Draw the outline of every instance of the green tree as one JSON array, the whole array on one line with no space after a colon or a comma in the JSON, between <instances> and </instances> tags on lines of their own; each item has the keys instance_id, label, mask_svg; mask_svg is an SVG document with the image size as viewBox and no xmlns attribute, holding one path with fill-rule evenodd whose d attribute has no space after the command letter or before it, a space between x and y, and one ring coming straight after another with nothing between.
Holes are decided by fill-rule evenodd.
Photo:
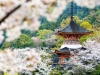
<instances>
[{"instance_id":1,"label":"green tree","mask_svg":"<svg viewBox=\"0 0 100 75\"><path fill-rule=\"evenodd\" d=\"M93 75L100 75L100 63L93 72Z\"/></svg>"},{"instance_id":2,"label":"green tree","mask_svg":"<svg viewBox=\"0 0 100 75\"><path fill-rule=\"evenodd\" d=\"M86 22L84 21L79 25L88 30L92 30L92 25L88 23L90 22Z\"/></svg>"},{"instance_id":3,"label":"green tree","mask_svg":"<svg viewBox=\"0 0 100 75\"><path fill-rule=\"evenodd\" d=\"M34 43L30 36L26 35L27 34L23 34L19 36L20 37L11 42L4 42L1 48L1 49L10 48L21 48L30 47L34 46Z\"/></svg>"},{"instance_id":4,"label":"green tree","mask_svg":"<svg viewBox=\"0 0 100 75\"><path fill-rule=\"evenodd\" d=\"M51 71L49 75L61 75L58 70L54 69L56 70L53 70L52 73Z\"/></svg>"},{"instance_id":5,"label":"green tree","mask_svg":"<svg viewBox=\"0 0 100 75\"><path fill-rule=\"evenodd\" d=\"M38 31L34 31L23 29L21 31L22 34L25 34L31 37L36 36L36 35Z\"/></svg>"},{"instance_id":6,"label":"green tree","mask_svg":"<svg viewBox=\"0 0 100 75\"><path fill-rule=\"evenodd\" d=\"M42 47L46 47L47 46L45 42L44 41L40 43L41 48Z\"/></svg>"},{"instance_id":7,"label":"green tree","mask_svg":"<svg viewBox=\"0 0 100 75\"><path fill-rule=\"evenodd\" d=\"M19 48L32 47L34 45L33 41L30 36L26 35L27 34L22 34L22 36L21 34L19 38L15 40L15 48Z\"/></svg>"},{"instance_id":8,"label":"green tree","mask_svg":"<svg viewBox=\"0 0 100 75\"><path fill-rule=\"evenodd\" d=\"M90 39L95 40L99 42L100 42L100 27L96 28L94 28L93 31L92 38Z\"/></svg>"},{"instance_id":9,"label":"green tree","mask_svg":"<svg viewBox=\"0 0 100 75\"><path fill-rule=\"evenodd\" d=\"M82 37L78 39L82 45L91 35L85 35L83 36Z\"/></svg>"},{"instance_id":10,"label":"green tree","mask_svg":"<svg viewBox=\"0 0 100 75\"><path fill-rule=\"evenodd\" d=\"M61 46L65 39L61 36L56 36L56 40L54 44L55 46L52 48L50 49L54 50L58 50Z\"/></svg>"},{"instance_id":11,"label":"green tree","mask_svg":"<svg viewBox=\"0 0 100 75\"><path fill-rule=\"evenodd\" d=\"M100 75L100 64L98 65L97 66L94 70L88 72L88 70L86 75Z\"/></svg>"},{"instance_id":12,"label":"green tree","mask_svg":"<svg viewBox=\"0 0 100 75\"><path fill-rule=\"evenodd\" d=\"M79 26L82 22L81 18L80 20L78 16L75 16L73 17L75 22L76 22Z\"/></svg>"},{"instance_id":13,"label":"green tree","mask_svg":"<svg viewBox=\"0 0 100 75\"><path fill-rule=\"evenodd\" d=\"M53 32L54 31L45 29L43 30L38 30L37 37L38 38L44 40L50 38L51 38L51 36Z\"/></svg>"},{"instance_id":14,"label":"green tree","mask_svg":"<svg viewBox=\"0 0 100 75\"><path fill-rule=\"evenodd\" d=\"M66 18L68 19L63 19L61 23L61 27L64 27L69 24L70 20L70 18Z\"/></svg>"},{"instance_id":15,"label":"green tree","mask_svg":"<svg viewBox=\"0 0 100 75\"><path fill-rule=\"evenodd\" d=\"M80 25L82 27L86 29L87 30L93 31L92 30L92 26L89 22L83 21L82 21ZM89 34L91 35L85 35L80 38L79 39L80 43L82 43L86 41L89 37L93 36L93 34Z\"/></svg>"},{"instance_id":16,"label":"green tree","mask_svg":"<svg viewBox=\"0 0 100 75\"><path fill-rule=\"evenodd\" d=\"M1 48L2 49L9 48L11 45L11 43L9 42L4 42Z\"/></svg>"},{"instance_id":17,"label":"green tree","mask_svg":"<svg viewBox=\"0 0 100 75\"><path fill-rule=\"evenodd\" d=\"M100 26L99 23L100 25L100 13L99 15L100 11L100 6L95 7L94 9L90 10L89 14L82 20L87 21L91 24L92 24L93 27L97 27Z\"/></svg>"},{"instance_id":18,"label":"green tree","mask_svg":"<svg viewBox=\"0 0 100 75\"><path fill-rule=\"evenodd\" d=\"M67 18L62 20L61 24L59 25L62 27L64 27L70 23L70 17ZM82 23L82 19L81 21L78 16L75 16L73 17L75 22L79 25Z\"/></svg>"}]
</instances>

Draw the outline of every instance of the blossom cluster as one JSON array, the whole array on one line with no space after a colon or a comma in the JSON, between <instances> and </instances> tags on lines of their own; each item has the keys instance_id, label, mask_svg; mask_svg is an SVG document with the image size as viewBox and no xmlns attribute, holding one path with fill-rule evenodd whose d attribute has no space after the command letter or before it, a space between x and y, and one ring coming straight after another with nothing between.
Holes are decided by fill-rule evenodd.
<instances>
[{"instance_id":1,"label":"blossom cluster","mask_svg":"<svg viewBox=\"0 0 100 75\"><path fill-rule=\"evenodd\" d=\"M36 49L32 48L27 48L23 49L13 49L15 50L9 49L5 49L4 51L0 51L0 71L4 71L2 72L6 73L10 75L13 75L17 73L24 71L22 70L30 71L34 71L37 66L38 62L39 64L41 60L40 56L36 51Z\"/></svg>"},{"instance_id":2,"label":"blossom cluster","mask_svg":"<svg viewBox=\"0 0 100 75\"><path fill-rule=\"evenodd\" d=\"M95 7L96 6L100 5L100 1L98 0L74 0L77 4L78 5L83 7L87 7L91 9Z\"/></svg>"},{"instance_id":3,"label":"blossom cluster","mask_svg":"<svg viewBox=\"0 0 100 75\"><path fill-rule=\"evenodd\" d=\"M83 67L87 70L93 70L95 66L99 64L100 62L100 45L99 47L100 43L96 42L97 41L87 40L84 45L85 46L87 50L83 51L84 50L79 50L78 53L71 52L72 54L72 56L69 62L70 62L70 64L76 65L82 67ZM72 61L73 61L73 62L72 63Z\"/></svg>"},{"instance_id":4,"label":"blossom cluster","mask_svg":"<svg viewBox=\"0 0 100 75\"><path fill-rule=\"evenodd\" d=\"M43 75L41 74L45 75L49 75L49 74L52 69L52 65L50 64L51 62L51 57L50 59L51 54L48 53L44 50L40 51L39 52L41 57L41 61L37 66L35 69L36 69L40 72L35 72L35 75Z\"/></svg>"}]
</instances>

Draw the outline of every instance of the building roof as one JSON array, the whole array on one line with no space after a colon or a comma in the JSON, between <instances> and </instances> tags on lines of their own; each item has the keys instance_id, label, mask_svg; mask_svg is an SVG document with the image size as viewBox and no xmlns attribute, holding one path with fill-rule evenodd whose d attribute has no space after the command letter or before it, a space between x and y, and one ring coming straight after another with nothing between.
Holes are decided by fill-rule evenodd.
<instances>
[{"instance_id":1,"label":"building roof","mask_svg":"<svg viewBox=\"0 0 100 75\"><path fill-rule=\"evenodd\" d=\"M74 49L78 49L82 47L82 45L80 44L74 44L76 45L70 44L64 44L60 47L61 49L65 48Z\"/></svg>"},{"instance_id":2,"label":"building roof","mask_svg":"<svg viewBox=\"0 0 100 75\"><path fill-rule=\"evenodd\" d=\"M72 19L68 25L67 25L62 29L57 32L59 32L72 33L87 33L92 32L87 30L86 29L81 27L81 26L76 24Z\"/></svg>"},{"instance_id":3,"label":"building roof","mask_svg":"<svg viewBox=\"0 0 100 75\"><path fill-rule=\"evenodd\" d=\"M69 34L81 34L79 33L84 34L88 34L92 32L87 30L86 29L81 27L81 26L76 24L73 19L73 0L71 3L71 15L70 19L71 19L69 24L64 27L63 29L59 30L56 32L58 35L62 35L62 33Z\"/></svg>"},{"instance_id":4,"label":"building roof","mask_svg":"<svg viewBox=\"0 0 100 75\"><path fill-rule=\"evenodd\" d=\"M70 49L66 47L62 48L58 49L60 50L56 50L53 52L49 52L52 54L64 53L70 52Z\"/></svg>"},{"instance_id":5,"label":"building roof","mask_svg":"<svg viewBox=\"0 0 100 75\"><path fill-rule=\"evenodd\" d=\"M61 47L60 52L70 52L69 49L70 48L65 47L63 48L62 49Z\"/></svg>"}]
</instances>

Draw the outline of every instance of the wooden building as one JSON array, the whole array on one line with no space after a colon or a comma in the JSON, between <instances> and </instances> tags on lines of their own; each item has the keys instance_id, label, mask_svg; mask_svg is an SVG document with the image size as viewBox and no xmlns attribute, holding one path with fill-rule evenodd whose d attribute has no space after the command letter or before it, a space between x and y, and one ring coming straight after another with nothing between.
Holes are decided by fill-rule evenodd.
<instances>
[{"instance_id":1,"label":"wooden building","mask_svg":"<svg viewBox=\"0 0 100 75\"><path fill-rule=\"evenodd\" d=\"M64 28L57 31L56 34L57 35L63 36L66 40L65 40L60 49L60 50L50 53L53 54L57 54L59 59L58 65L59 64L64 64L64 63L63 59L70 58L70 50L75 49L83 48L79 41L77 40L84 35L87 35L92 33L92 31L89 31L83 28L79 25L76 24L73 19L73 2L71 2L71 19L69 24L64 27Z\"/></svg>"}]
</instances>

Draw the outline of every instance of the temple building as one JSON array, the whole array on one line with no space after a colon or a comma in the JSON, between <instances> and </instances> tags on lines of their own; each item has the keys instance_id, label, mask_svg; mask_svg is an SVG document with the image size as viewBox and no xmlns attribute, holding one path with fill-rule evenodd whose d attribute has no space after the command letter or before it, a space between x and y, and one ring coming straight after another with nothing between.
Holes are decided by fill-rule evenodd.
<instances>
[{"instance_id":1,"label":"temple building","mask_svg":"<svg viewBox=\"0 0 100 75\"><path fill-rule=\"evenodd\" d=\"M77 25L73 19L73 0L71 3L71 14L70 23L64 27L64 28L57 31L56 34L57 35L59 35L65 38L66 39L63 43L59 50L55 50L57 51L50 53L53 54L57 54L59 59L58 64L63 64L66 62L64 61L70 58L70 50L74 50L83 48L79 41L78 40L79 38L85 35L91 34L92 32L93 31L89 31L84 28L83 28L79 25Z\"/></svg>"}]
</instances>

